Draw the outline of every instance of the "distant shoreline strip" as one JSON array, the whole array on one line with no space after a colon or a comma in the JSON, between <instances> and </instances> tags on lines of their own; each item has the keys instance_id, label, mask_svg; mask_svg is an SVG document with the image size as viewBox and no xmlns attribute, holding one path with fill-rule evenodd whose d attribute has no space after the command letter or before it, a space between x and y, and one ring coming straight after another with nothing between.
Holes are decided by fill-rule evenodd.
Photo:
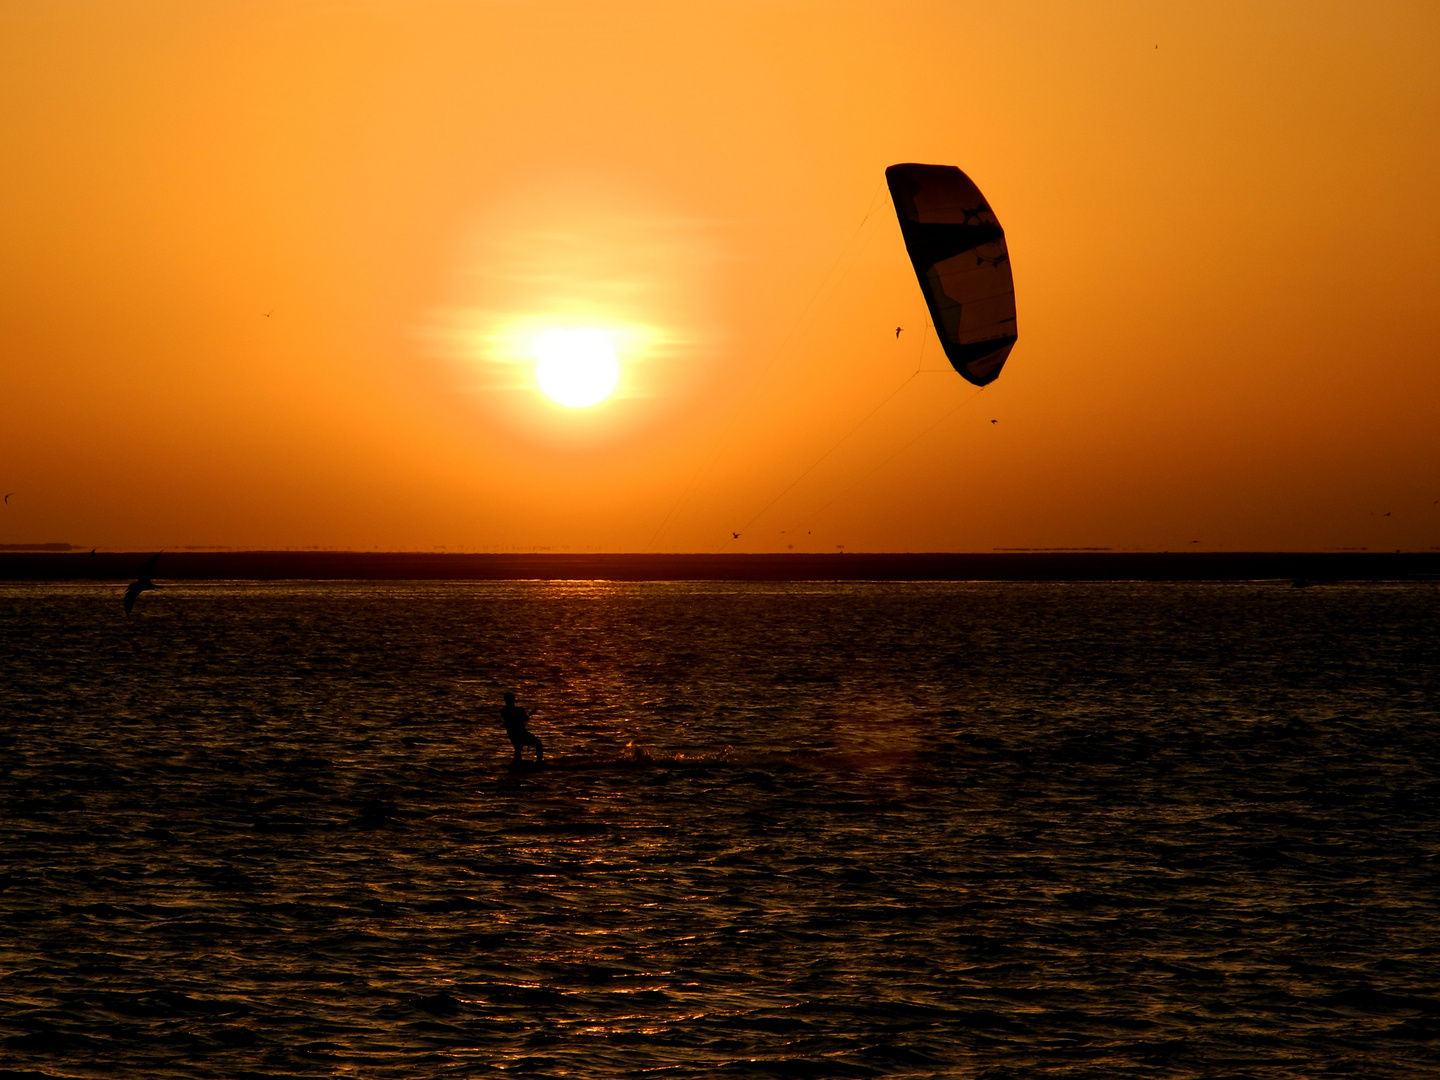
<instances>
[{"instance_id":1,"label":"distant shoreline strip","mask_svg":"<svg viewBox=\"0 0 1440 1080\"><path fill-rule=\"evenodd\" d=\"M378 580L843 581L1225 581L1286 579L1306 584L1330 581L1440 580L1440 552L1217 552L1011 551L980 553L694 554L450 554L276 551L166 551L153 574L159 580ZM31 551L0 551L0 581L126 581L152 552Z\"/></svg>"}]
</instances>

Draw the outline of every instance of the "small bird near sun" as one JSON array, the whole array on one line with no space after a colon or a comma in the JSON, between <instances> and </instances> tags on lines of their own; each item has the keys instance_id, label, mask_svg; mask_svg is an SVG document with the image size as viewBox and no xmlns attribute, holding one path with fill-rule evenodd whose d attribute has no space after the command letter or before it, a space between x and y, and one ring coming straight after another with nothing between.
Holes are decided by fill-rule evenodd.
<instances>
[{"instance_id":1,"label":"small bird near sun","mask_svg":"<svg viewBox=\"0 0 1440 1080\"><path fill-rule=\"evenodd\" d=\"M556 403L573 408L583 408L598 404L613 393L619 381L620 368L611 334L604 330L588 328L553 328L542 331L531 340L530 349L536 361L536 378L541 390Z\"/></svg>"}]
</instances>

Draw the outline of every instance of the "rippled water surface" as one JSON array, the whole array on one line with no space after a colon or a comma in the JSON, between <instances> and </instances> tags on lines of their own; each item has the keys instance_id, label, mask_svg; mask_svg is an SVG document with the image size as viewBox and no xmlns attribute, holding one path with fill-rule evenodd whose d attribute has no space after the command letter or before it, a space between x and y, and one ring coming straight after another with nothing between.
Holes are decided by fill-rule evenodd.
<instances>
[{"instance_id":1,"label":"rippled water surface","mask_svg":"<svg viewBox=\"0 0 1440 1080\"><path fill-rule=\"evenodd\" d=\"M1428 1077L1440 1075L1440 591L1432 584L1283 587L1277 584L213 584L147 593L126 620L115 586L0 585L0 1078L91 1077L872 1077ZM552 764L513 773L497 711L502 690L517 690Z\"/></svg>"}]
</instances>

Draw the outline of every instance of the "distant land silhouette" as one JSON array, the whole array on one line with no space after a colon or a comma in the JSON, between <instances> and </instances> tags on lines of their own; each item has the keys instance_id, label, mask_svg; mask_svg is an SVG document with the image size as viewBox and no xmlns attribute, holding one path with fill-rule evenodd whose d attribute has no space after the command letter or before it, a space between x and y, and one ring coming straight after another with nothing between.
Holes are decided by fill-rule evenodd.
<instances>
[{"instance_id":1,"label":"distant land silhouette","mask_svg":"<svg viewBox=\"0 0 1440 1080\"><path fill-rule=\"evenodd\" d=\"M1440 579L1440 552L1151 552L1071 551L964 553L708 554L459 554L293 551L169 551L158 577L164 580L562 580L866 581L1009 580L1023 581L1216 580L1303 579L1307 581ZM137 565L153 553L47 550L0 550L0 580L130 580Z\"/></svg>"}]
</instances>

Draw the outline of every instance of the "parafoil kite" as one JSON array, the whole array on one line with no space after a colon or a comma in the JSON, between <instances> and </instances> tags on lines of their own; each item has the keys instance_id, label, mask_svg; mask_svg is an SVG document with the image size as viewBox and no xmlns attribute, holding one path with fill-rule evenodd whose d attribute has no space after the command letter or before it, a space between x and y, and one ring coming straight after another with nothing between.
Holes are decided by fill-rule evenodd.
<instances>
[{"instance_id":1,"label":"parafoil kite","mask_svg":"<svg viewBox=\"0 0 1440 1080\"><path fill-rule=\"evenodd\" d=\"M897 163L885 171L905 243L946 355L958 373L975 385L984 386L997 378L1017 338L1014 288L1003 228L976 185L956 166Z\"/></svg>"}]
</instances>

